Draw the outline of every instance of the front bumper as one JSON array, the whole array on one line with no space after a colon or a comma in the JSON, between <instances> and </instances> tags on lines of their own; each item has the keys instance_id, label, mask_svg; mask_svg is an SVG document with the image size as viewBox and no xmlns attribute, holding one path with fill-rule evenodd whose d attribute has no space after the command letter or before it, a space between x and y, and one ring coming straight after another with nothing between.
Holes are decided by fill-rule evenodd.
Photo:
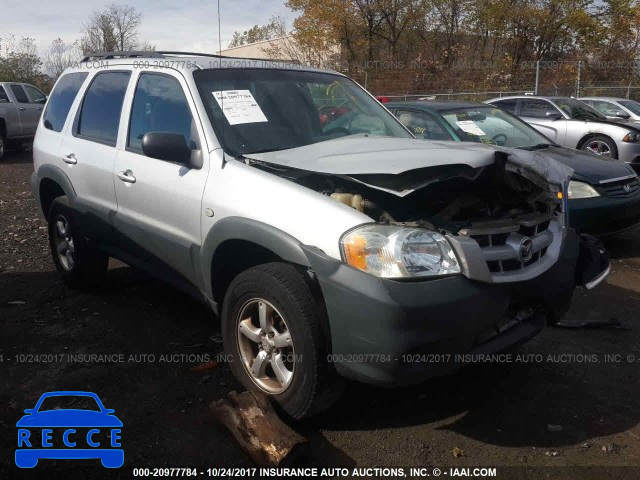
<instances>
[{"instance_id":1,"label":"front bumper","mask_svg":"<svg viewBox=\"0 0 640 480\"><path fill-rule=\"evenodd\" d=\"M459 275L424 281L395 281L377 278L347 266L311 247L303 247L321 287L327 310L331 335L332 360L338 372L345 377L377 385L407 385L421 382L428 378L454 372L463 365L455 360L456 354L471 353L494 353L526 341L541 331L546 323L546 314L569 301L575 287L579 250L578 236L570 229L561 256L557 263L541 276L525 282L496 284L473 281ZM523 318L522 311L532 312Z\"/></svg>"},{"instance_id":2,"label":"front bumper","mask_svg":"<svg viewBox=\"0 0 640 480\"><path fill-rule=\"evenodd\" d=\"M579 231L597 235L604 235L614 233L632 228L640 224L640 191L627 197L611 197L603 196L591 198L569 200L569 217L570 225Z\"/></svg>"}]
</instances>

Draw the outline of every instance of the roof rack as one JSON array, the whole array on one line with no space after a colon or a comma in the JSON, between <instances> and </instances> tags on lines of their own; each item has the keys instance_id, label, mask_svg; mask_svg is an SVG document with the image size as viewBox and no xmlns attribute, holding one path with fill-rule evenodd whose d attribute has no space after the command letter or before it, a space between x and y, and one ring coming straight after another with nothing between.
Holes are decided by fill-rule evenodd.
<instances>
[{"instance_id":1,"label":"roof rack","mask_svg":"<svg viewBox=\"0 0 640 480\"><path fill-rule=\"evenodd\" d=\"M117 51L113 52L101 52L89 53L82 59L81 64L90 60L101 59L130 58L147 57L157 58L161 58L164 56L160 52L150 51Z\"/></svg>"}]
</instances>

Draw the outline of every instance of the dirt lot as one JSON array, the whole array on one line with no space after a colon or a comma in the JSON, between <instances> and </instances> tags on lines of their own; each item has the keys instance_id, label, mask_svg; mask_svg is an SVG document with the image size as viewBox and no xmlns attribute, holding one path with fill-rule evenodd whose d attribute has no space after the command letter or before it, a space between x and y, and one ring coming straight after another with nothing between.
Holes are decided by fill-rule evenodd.
<instances>
[{"instance_id":1,"label":"dirt lot","mask_svg":"<svg viewBox=\"0 0 640 480\"><path fill-rule=\"evenodd\" d=\"M56 275L49 255L45 224L30 192L31 154L11 153L0 164L0 370L0 479L40 475L44 478L76 478L78 472L98 478L131 478L133 467L252 466L228 434L212 422L206 404L239 387L225 364L201 373L189 369L221 352L218 320L201 305L129 267L113 262L105 285L97 290L82 293L65 287ZM640 478L640 234L638 230L606 240L614 258L613 271L607 282L591 293L577 292L570 319L618 320L621 328L548 329L518 352L543 356L543 360L472 366L455 375L409 389L384 390L352 385L337 406L322 416L294 427L311 441L311 466L359 466L498 467L498 478L597 478ZM34 471L18 470L13 463L17 422L25 408L32 408L42 393L57 390L87 390L96 392L123 422L124 468L108 472L93 461L42 461ZM124 363L86 362L70 355L82 354L124 354ZM619 361L605 362L605 354L620 355ZM459 459L451 455L454 446L465 451Z\"/></svg>"}]
</instances>

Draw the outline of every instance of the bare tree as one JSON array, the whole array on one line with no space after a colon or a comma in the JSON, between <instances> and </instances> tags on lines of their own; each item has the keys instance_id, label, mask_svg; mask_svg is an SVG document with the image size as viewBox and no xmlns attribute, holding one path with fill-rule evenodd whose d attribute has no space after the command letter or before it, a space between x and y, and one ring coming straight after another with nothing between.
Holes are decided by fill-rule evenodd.
<instances>
[{"instance_id":1,"label":"bare tree","mask_svg":"<svg viewBox=\"0 0 640 480\"><path fill-rule=\"evenodd\" d=\"M111 4L104 11L94 12L85 26L81 42L81 48L84 54L100 51L120 51L133 50L150 46L146 43L141 44L138 39L138 29L142 20L142 15L133 7L123 5Z\"/></svg>"},{"instance_id":2,"label":"bare tree","mask_svg":"<svg viewBox=\"0 0 640 480\"><path fill-rule=\"evenodd\" d=\"M65 43L61 38L57 38L52 43L44 56L44 69L47 74L54 79L60 76L65 69L79 62L82 57L82 52L78 40L70 44Z\"/></svg>"}]
</instances>

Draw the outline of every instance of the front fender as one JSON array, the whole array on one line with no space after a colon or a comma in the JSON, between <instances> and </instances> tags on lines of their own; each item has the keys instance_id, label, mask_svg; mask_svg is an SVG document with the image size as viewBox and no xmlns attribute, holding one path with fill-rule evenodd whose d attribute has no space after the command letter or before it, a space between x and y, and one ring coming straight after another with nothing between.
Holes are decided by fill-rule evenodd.
<instances>
[{"instance_id":1,"label":"front fender","mask_svg":"<svg viewBox=\"0 0 640 480\"><path fill-rule=\"evenodd\" d=\"M213 291L213 285L210 274L212 262L216 251L226 240L243 240L257 244L271 251L285 261L307 267L311 266L301 247L301 243L297 239L283 231L262 222L243 217L231 216L222 219L214 224L205 237L201 251L201 263L205 290L210 296Z\"/></svg>"}]
</instances>

